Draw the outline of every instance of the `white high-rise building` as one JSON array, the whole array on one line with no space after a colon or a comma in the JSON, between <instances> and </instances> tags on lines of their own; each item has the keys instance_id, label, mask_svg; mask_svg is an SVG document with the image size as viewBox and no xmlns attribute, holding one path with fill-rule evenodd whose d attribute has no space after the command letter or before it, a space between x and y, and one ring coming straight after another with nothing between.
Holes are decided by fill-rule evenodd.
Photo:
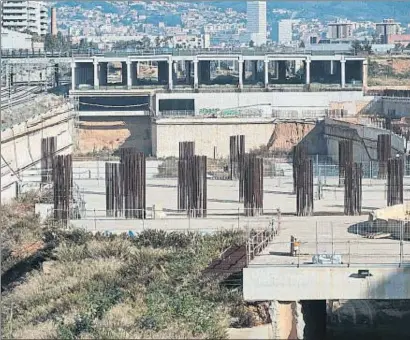
<instances>
[{"instance_id":1,"label":"white high-rise building","mask_svg":"<svg viewBox=\"0 0 410 340\"><path fill-rule=\"evenodd\" d=\"M291 43L293 39L292 40L293 26L294 20L288 19L287 20L283 20L279 21L278 26L278 42L281 44L286 44Z\"/></svg>"},{"instance_id":2,"label":"white high-rise building","mask_svg":"<svg viewBox=\"0 0 410 340\"><path fill-rule=\"evenodd\" d=\"M40 1L10 0L6 0L2 2L2 16L1 21L2 27L15 31L35 33L43 37L48 31L48 10L44 3Z\"/></svg>"},{"instance_id":3,"label":"white high-rise building","mask_svg":"<svg viewBox=\"0 0 410 340\"><path fill-rule=\"evenodd\" d=\"M247 29L249 36L250 40L252 40L257 47L261 45L266 44L267 36L266 8L266 1L247 1Z\"/></svg>"}]
</instances>

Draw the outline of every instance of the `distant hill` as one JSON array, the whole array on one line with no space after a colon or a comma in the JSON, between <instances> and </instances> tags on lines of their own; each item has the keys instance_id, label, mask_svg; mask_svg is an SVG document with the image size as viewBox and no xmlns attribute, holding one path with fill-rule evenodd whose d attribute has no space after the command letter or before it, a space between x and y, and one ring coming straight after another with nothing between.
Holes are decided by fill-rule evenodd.
<instances>
[{"instance_id":1,"label":"distant hill","mask_svg":"<svg viewBox=\"0 0 410 340\"><path fill-rule=\"evenodd\" d=\"M338 1L320 1L316 2L310 1L268 1L268 15L270 20L279 18L271 13L273 9L284 9L292 11L294 18L317 18L323 20L332 20L338 17L346 18L352 20L361 20L380 21L385 18L393 18L405 25L410 22L410 2L406 1L353 1L342 0ZM123 8L126 6L126 2L94 1L57 1L56 7L67 6L71 7L80 6L85 9L90 9L100 5L104 13L110 13L108 12L121 13ZM246 11L246 0L239 1L207 1L205 4L214 6L222 9L231 8L241 12Z\"/></svg>"}]
</instances>

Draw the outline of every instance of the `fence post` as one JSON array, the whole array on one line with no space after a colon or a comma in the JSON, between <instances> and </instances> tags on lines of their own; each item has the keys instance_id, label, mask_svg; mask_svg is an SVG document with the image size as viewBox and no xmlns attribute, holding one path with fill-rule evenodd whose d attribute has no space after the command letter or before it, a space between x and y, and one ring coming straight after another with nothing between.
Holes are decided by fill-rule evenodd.
<instances>
[{"instance_id":1,"label":"fence post","mask_svg":"<svg viewBox=\"0 0 410 340\"><path fill-rule=\"evenodd\" d=\"M236 211L238 211L237 216L238 230L240 227L240 209L238 206L238 210Z\"/></svg>"},{"instance_id":2,"label":"fence post","mask_svg":"<svg viewBox=\"0 0 410 340\"><path fill-rule=\"evenodd\" d=\"M400 223L400 256L399 267L401 267L403 259L403 246L404 230L404 223L402 220Z\"/></svg>"},{"instance_id":3,"label":"fence post","mask_svg":"<svg viewBox=\"0 0 410 340\"><path fill-rule=\"evenodd\" d=\"M318 255L318 223L316 220L316 255Z\"/></svg>"},{"instance_id":4,"label":"fence post","mask_svg":"<svg viewBox=\"0 0 410 340\"><path fill-rule=\"evenodd\" d=\"M94 223L95 231L97 229L96 226L96 211L94 208Z\"/></svg>"}]
</instances>

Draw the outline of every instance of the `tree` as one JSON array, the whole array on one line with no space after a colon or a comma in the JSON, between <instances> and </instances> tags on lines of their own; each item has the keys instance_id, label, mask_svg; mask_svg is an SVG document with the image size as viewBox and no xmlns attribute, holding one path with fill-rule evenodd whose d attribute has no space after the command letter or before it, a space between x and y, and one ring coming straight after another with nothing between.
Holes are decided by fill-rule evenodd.
<instances>
[{"instance_id":1,"label":"tree","mask_svg":"<svg viewBox=\"0 0 410 340\"><path fill-rule=\"evenodd\" d=\"M364 43L362 45L362 50L369 55L370 54L372 54L372 46L370 42L366 39Z\"/></svg>"},{"instance_id":2,"label":"tree","mask_svg":"<svg viewBox=\"0 0 410 340\"><path fill-rule=\"evenodd\" d=\"M255 46L255 44L253 40L252 39L249 43L249 47L252 48L256 47Z\"/></svg>"},{"instance_id":3,"label":"tree","mask_svg":"<svg viewBox=\"0 0 410 340\"><path fill-rule=\"evenodd\" d=\"M155 45L156 47L160 47L161 45L161 39L158 35L155 39Z\"/></svg>"},{"instance_id":4,"label":"tree","mask_svg":"<svg viewBox=\"0 0 410 340\"><path fill-rule=\"evenodd\" d=\"M360 42L361 41L356 40L352 42L351 47L351 51L352 51L354 55L356 55L363 50L363 48Z\"/></svg>"}]
</instances>

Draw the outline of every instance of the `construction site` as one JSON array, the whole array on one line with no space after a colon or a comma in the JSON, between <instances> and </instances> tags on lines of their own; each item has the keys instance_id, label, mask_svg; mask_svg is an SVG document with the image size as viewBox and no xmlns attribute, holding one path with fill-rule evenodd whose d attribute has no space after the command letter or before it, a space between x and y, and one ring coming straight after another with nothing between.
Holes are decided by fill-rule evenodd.
<instances>
[{"instance_id":1,"label":"construction site","mask_svg":"<svg viewBox=\"0 0 410 340\"><path fill-rule=\"evenodd\" d=\"M221 229L246 231L248 236L242 247L221 259L216 269L232 274L243 271L243 293L245 301L271 301L272 329L259 338L318 339L331 318L343 318L349 301L362 300L368 306L374 300L402 300L410 298L409 287L398 284L409 279L410 247L407 201L410 197L410 164L408 156L409 125L406 119L410 112L407 98L369 95L364 91L304 92L174 92L126 93L83 90L77 88L66 97L48 93L44 109L36 115L22 116L19 122L12 121L2 132L2 203L33 190L48 193L35 209L42 218L64 228L80 228L93 233L134 235L148 229L160 229L168 231L192 231L209 234ZM13 112L13 99L9 83L2 90L11 116ZM14 112L26 109L17 94ZM301 309L319 311L312 320ZM375 323L377 311L367 316Z\"/></svg>"}]
</instances>

